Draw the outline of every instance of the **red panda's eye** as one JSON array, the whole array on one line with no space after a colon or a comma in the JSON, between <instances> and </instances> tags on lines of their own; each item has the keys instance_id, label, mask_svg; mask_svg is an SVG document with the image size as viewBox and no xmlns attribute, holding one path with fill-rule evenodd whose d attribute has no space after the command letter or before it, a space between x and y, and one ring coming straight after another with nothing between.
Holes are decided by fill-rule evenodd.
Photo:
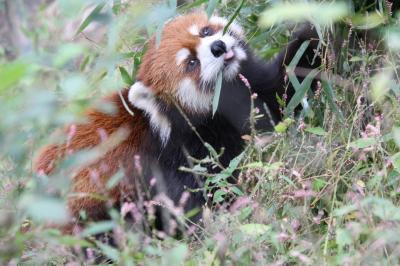
<instances>
[{"instance_id":1,"label":"red panda's eye","mask_svg":"<svg viewBox=\"0 0 400 266\"><path fill-rule=\"evenodd\" d=\"M200 37L204 37L213 35L214 33L213 29L211 27L205 26L207 27L202 28L200 32Z\"/></svg>"},{"instance_id":2,"label":"red panda's eye","mask_svg":"<svg viewBox=\"0 0 400 266\"><path fill-rule=\"evenodd\" d=\"M199 64L199 60L197 58L193 58L191 59L187 62L187 66L186 70L189 72L193 71Z\"/></svg>"}]
</instances>

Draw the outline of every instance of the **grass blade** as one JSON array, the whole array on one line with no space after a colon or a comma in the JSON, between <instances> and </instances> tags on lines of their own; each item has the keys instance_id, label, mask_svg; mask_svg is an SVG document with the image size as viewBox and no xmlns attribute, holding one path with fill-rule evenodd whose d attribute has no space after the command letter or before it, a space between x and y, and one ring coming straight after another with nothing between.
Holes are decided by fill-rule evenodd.
<instances>
[{"instance_id":1,"label":"grass blade","mask_svg":"<svg viewBox=\"0 0 400 266\"><path fill-rule=\"evenodd\" d=\"M300 88L297 89L294 95L288 104L286 110L286 114L288 115L293 112L295 108L299 105L309 89L310 89L312 81L318 73L320 71L316 69L313 69L305 78L301 84Z\"/></svg>"},{"instance_id":2,"label":"grass blade","mask_svg":"<svg viewBox=\"0 0 400 266\"><path fill-rule=\"evenodd\" d=\"M324 95L326 98L330 107L337 116L339 120L339 121L343 122L345 120L343 115L341 111L335 102L335 95L333 89L331 85L328 81L324 80L321 81L323 90L325 94Z\"/></svg>"},{"instance_id":3,"label":"grass blade","mask_svg":"<svg viewBox=\"0 0 400 266\"><path fill-rule=\"evenodd\" d=\"M303 55L308 47L310 43L310 40L307 40L302 43L300 47L297 51L295 55L292 60L288 66L288 67L292 68L296 67L300 60Z\"/></svg>"},{"instance_id":4,"label":"grass blade","mask_svg":"<svg viewBox=\"0 0 400 266\"><path fill-rule=\"evenodd\" d=\"M230 26L238 15L241 9L242 8L245 1L246 0L242 0L238 7L236 9L233 15L230 19L228 23L225 27L223 31L223 34L225 34L229 28Z\"/></svg>"},{"instance_id":5,"label":"grass blade","mask_svg":"<svg viewBox=\"0 0 400 266\"><path fill-rule=\"evenodd\" d=\"M214 95L212 105L212 115L214 116L215 113L218 107L218 106L220 95L222 84L222 73L221 71L218 75L216 83Z\"/></svg>"}]
</instances>

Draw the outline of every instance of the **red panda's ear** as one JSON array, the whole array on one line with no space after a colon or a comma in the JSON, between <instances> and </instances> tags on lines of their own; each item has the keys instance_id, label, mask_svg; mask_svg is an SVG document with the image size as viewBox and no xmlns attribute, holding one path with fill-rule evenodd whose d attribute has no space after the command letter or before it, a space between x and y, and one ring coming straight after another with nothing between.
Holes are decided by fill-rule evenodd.
<instances>
[{"instance_id":1,"label":"red panda's ear","mask_svg":"<svg viewBox=\"0 0 400 266\"><path fill-rule=\"evenodd\" d=\"M143 111L149 117L151 129L159 134L162 144L165 145L169 138L171 131L171 125L168 119L160 110L160 108L153 90L149 87L145 86L141 81L136 81L129 89L128 99L131 104L137 108Z\"/></svg>"},{"instance_id":2,"label":"red panda's ear","mask_svg":"<svg viewBox=\"0 0 400 266\"><path fill-rule=\"evenodd\" d=\"M150 88L146 86L140 81L136 81L130 88L129 90L128 99L131 103L132 104L136 106L142 101L147 100L154 97L154 93Z\"/></svg>"}]
</instances>

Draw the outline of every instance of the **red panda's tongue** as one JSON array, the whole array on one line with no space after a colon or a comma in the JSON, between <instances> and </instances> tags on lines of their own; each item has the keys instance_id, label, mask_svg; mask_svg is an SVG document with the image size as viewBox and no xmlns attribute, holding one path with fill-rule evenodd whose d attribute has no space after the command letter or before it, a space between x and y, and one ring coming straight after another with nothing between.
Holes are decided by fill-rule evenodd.
<instances>
[{"instance_id":1,"label":"red panda's tongue","mask_svg":"<svg viewBox=\"0 0 400 266\"><path fill-rule=\"evenodd\" d=\"M224 60L228 60L234 57L235 54L234 53L232 49L230 50L226 53L224 55Z\"/></svg>"}]
</instances>

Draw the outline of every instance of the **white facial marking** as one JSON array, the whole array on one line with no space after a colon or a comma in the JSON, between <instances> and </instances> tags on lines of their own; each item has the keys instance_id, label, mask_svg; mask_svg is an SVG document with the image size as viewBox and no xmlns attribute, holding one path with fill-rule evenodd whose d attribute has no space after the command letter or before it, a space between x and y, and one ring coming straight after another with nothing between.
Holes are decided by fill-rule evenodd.
<instances>
[{"instance_id":1,"label":"white facial marking","mask_svg":"<svg viewBox=\"0 0 400 266\"><path fill-rule=\"evenodd\" d=\"M180 83L177 92L177 94L179 101L186 109L191 110L197 113L204 113L210 110L213 94L211 93L207 93L198 88L192 79L188 78L184 78Z\"/></svg>"},{"instance_id":2,"label":"white facial marking","mask_svg":"<svg viewBox=\"0 0 400 266\"><path fill-rule=\"evenodd\" d=\"M233 51L236 59L228 64L224 69L223 73L226 80L231 80L235 78L239 72L240 68L240 66L239 62L246 59L247 57L246 53L243 48L239 46L236 46L232 48Z\"/></svg>"},{"instance_id":3,"label":"white facial marking","mask_svg":"<svg viewBox=\"0 0 400 266\"><path fill-rule=\"evenodd\" d=\"M139 109L143 110L150 119L150 124L151 128L154 132L158 132L163 146L166 144L169 139L171 131L171 125L169 121L166 116L161 113L158 106L153 93L150 88L143 85L142 82L138 81L133 84L129 90L128 99L131 103L133 105Z\"/></svg>"},{"instance_id":4,"label":"white facial marking","mask_svg":"<svg viewBox=\"0 0 400 266\"><path fill-rule=\"evenodd\" d=\"M234 57L230 63L225 67L224 72L224 77L227 81L235 78L238 72L240 67L239 62L247 57L245 52L242 47L237 46L238 40L232 36L228 34L222 35L222 31L220 31L214 34L214 35L202 38L197 48L197 56L201 63L201 72L200 77L203 85L207 85L215 81L217 76L219 72L224 66L224 56L216 57L212 54L211 49L211 44L215 41L220 40L224 42L226 46L227 51L229 52L233 51Z\"/></svg>"},{"instance_id":5,"label":"white facial marking","mask_svg":"<svg viewBox=\"0 0 400 266\"><path fill-rule=\"evenodd\" d=\"M243 38L244 36L242 28L234 22L229 27L228 32L223 36L223 29L210 36L202 38L197 48L197 56L201 63L201 72L200 76L202 85L212 84L216 79L219 72L223 69L224 77L225 80L231 80L235 78L239 71L240 67L240 61L245 60L247 57L245 50L239 45L239 40ZM225 43L227 52L224 56L216 57L211 53L211 44L219 39ZM228 20L225 18L214 16L210 18L210 24L217 25L224 27L228 24ZM224 61L224 57L231 60Z\"/></svg>"},{"instance_id":6,"label":"white facial marking","mask_svg":"<svg viewBox=\"0 0 400 266\"><path fill-rule=\"evenodd\" d=\"M240 61L247 59L247 55L243 48L241 47L234 47L234 50L236 58Z\"/></svg>"},{"instance_id":7,"label":"white facial marking","mask_svg":"<svg viewBox=\"0 0 400 266\"><path fill-rule=\"evenodd\" d=\"M190 26L188 30L192 35L197 36L199 35L199 28L196 24L192 24L194 25Z\"/></svg>"},{"instance_id":8,"label":"white facial marking","mask_svg":"<svg viewBox=\"0 0 400 266\"><path fill-rule=\"evenodd\" d=\"M217 76L219 72L222 68L224 63L223 57L215 58L211 51L211 45L215 40L220 40L222 36L222 32L218 32L214 34L214 35L202 38L201 39L200 43L197 48L197 56L200 61L201 69L200 77L203 85L207 85L210 83L215 81Z\"/></svg>"},{"instance_id":9,"label":"white facial marking","mask_svg":"<svg viewBox=\"0 0 400 266\"><path fill-rule=\"evenodd\" d=\"M242 38L244 37L244 33L242 27L235 22L237 21L233 21L229 27L229 29L227 29L237 35L237 37ZM216 16L212 16L209 21L210 21L211 24L221 25L224 27L228 24L228 20L225 18Z\"/></svg>"},{"instance_id":10,"label":"white facial marking","mask_svg":"<svg viewBox=\"0 0 400 266\"><path fill-rule=\"evenodd\" d=\"M183 48L179 50L176 55L176 63L178 66L190 55L190 51L186 48Z\"/></svg>"}]
</instances>

